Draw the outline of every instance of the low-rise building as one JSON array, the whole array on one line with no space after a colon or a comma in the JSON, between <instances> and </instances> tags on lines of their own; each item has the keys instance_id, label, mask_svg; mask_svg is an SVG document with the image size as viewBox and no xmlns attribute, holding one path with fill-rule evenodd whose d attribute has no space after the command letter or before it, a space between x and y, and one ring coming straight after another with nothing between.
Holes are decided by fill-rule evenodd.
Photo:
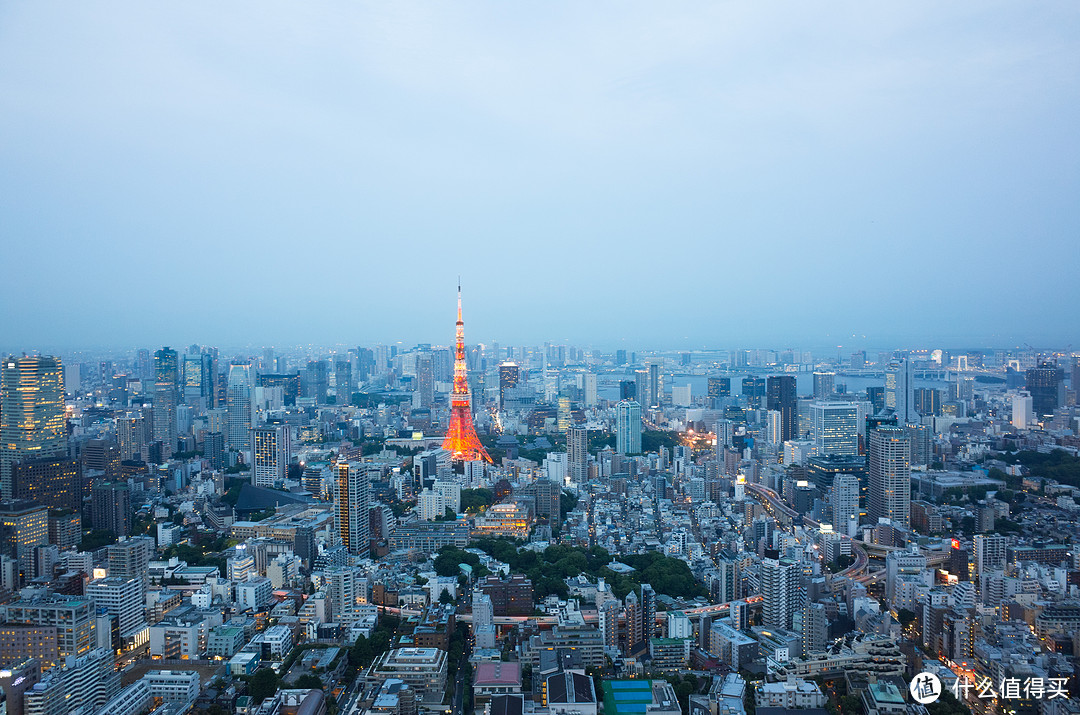
<instances>
[{"instance_id":1,"label":"low-rise building","mask_svg":"<svg viewBox=\"0 0 1080 715\"><path fill-rule=\"evenodd\" d=\"M824 707L826 699L816 683L791 676L788 676L785 680L777 682L765 682L760 684L755 691L755 707L777 707L790 709L799 708L817 708Z\"/></svg>"},{"instance_id":2,"label":"low-rise building","mask_svg":"<svg viewBox=\"0 0 1080 715\"><path fill-rule=\"evenodd\" d=\"M441 710L441 705L446 691L447 677L447 652L434 648L396 648L382 654L371 666L367 678L369 682L382 682L391 678L396 678L407 684L418 693L421 708L431 711Z\"/></svg>"},{"instance_id":3,"label":"low-rise building","mask_svg":"<svg viewBox=\"0 0 1080 715\"><path fill-rule=\"evenodd\" d=\"M478 702L483 702L496 695L520 693L522 685L521 668L520 663L512 662L487 662L477 664L475 668L473 686L475 696Z\"/></svg>"}]
</instances>

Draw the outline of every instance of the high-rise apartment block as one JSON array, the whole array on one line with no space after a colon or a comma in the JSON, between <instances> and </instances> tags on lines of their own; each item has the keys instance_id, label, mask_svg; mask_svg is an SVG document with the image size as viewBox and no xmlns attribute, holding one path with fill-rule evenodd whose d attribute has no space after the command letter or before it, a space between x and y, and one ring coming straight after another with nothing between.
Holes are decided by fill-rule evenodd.
<instances>
[{"instance_id":1,"label":"high-rise apartment block","mask_svg":"<svg viewBox=\"0 0 1080 715\"><path fill-rule=\"evenodd\" d=\"M253 464L252 473L252 485L262 487L272 487L286 479L288 467L291 457L290 431L288 425L278 424L255 427L251 432L252 438L251 443Z\"/></svg>"},{"instance_id":2,"label":"high-rise apartment block","mask_svg":"<svg viewBox=\"0 0 1080 715\"><path fill-rule=\"evenodd\" d=\"M868 474L869 486L868 515L872 523L877 523L880 518L887 518L895 525L907 528L910 522L910 441L904 427L878 427L870 433Z\"/></svg>"},{"instance_id":3,"label":"high-rise apartment block","mask_svg":"<svg viewBox=\"0 0 1080 715\"><path fill-rule=\"evenodd\" d=\"M338 461L335 470L335 528L342 544L351 554L367 554L369 547L370 521L369 517L370 497L370 483L364 464L357 462Z\"/></svg>"}]
</instances>

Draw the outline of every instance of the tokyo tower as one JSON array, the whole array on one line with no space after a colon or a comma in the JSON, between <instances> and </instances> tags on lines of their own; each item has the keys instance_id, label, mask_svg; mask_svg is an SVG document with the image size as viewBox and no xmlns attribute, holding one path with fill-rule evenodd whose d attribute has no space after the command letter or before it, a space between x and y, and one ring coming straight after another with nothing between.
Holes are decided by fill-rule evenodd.
<instances>
[{"instance_id":1,"label":"tokyo tower","mask_svg":"<svg viewBox=\"0 0 1080 715\"><path fill-rule=\"evenodd\" d=\"M458 291L455 360L453 386L451 397L451 415L449 428L441 446L452 454L452 460L473 461L483 459L489 463L493 461L479 440L472 420L465 353L461 300L461 288L459 282Z\"/></svg>"}]
</instances>

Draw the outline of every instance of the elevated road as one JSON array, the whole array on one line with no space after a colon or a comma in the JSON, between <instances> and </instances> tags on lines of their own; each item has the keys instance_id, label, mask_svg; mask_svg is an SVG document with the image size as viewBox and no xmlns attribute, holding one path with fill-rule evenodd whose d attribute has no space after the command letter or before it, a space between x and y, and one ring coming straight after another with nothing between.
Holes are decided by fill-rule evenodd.
<instances>
[{"instance_id":1,"label":"elevated road","mask_svg":"<svg viewBox=\"0 0 1080 715\"><path fill-rule=\"evenodd\" d=\"M748 483L744 486L754 497L761 501L769 513L775 515L779 514L793 523L800 519L804 525L813 528L819 528L820 524L817 520L801 515L791 507L773 490L762 485ZM850 542L853 553L856 559L854 563L837 575L858 580L865 575L869 560L868 548L873 546L841 534L841 538ZM878 547L882 549L894 550L891 547Z\"/></svg>"}]
</instances>

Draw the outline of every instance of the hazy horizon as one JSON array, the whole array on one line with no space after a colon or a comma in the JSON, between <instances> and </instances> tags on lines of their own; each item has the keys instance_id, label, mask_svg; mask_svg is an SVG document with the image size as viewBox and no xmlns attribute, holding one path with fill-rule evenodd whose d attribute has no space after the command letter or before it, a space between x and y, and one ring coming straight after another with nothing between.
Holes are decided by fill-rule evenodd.
<instances>
[{"instance_id":1,"label":"hazy horizon","mask_svg":"<svg viewBox=\"0 0 1080 715\"><path fill-rule=\"evenodd\" d=\"M1067 348L1075 344L1080 265L1080 5L991 2L800 5L553 3L539 7L482 2L307 6L259 3L166 5L38 2L0 6L0 241L7 270L0 284L0 345L5 352L220 346L452 343L457 277L462 276L467 343L534 344L553 342L607 350L842 346L845 355L856 349L965 346Z\"/></svg>"}]
</instances>

